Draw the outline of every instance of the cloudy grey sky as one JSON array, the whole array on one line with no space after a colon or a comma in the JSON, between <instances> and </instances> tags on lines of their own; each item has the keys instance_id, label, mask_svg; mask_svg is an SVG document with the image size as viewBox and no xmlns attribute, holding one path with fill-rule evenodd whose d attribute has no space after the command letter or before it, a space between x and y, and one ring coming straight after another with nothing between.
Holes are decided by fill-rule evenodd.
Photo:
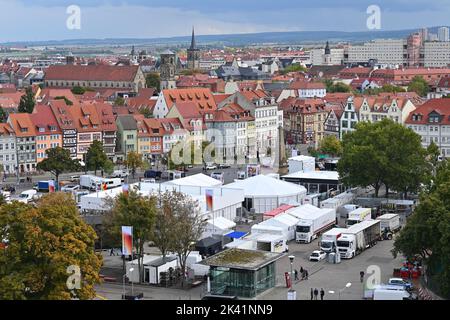
<instances>
[{"instance_id":1,"label":"cloudy grey sky","mask_svg":"<svg viewBox=\"0 0 450 320\"><path fill-rule=\"evenodd\" d=\"M366 31L367 9L368 5L378 5L381 9L381 26L383 30L407 29L450 24L450 1L445 0L270 0L0 0L0 7L3 14L0 20L0 42L13 41L77 39L82 38L121 38L125 37L146 38L187 35L194 24L198 34L213 34L246 33L272 31L326 31L330 30L351 31ZM81 30L69 30L66 26L66 21L69 16L66 12L68 5L78 5L81 9Z\"/></svg>"}]
</instances>

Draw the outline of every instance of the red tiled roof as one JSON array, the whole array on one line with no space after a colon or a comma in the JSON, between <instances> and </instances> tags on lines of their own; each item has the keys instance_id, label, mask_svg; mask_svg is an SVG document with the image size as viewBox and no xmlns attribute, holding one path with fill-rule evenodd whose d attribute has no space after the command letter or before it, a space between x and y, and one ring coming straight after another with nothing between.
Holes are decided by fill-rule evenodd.
<instances>
[{"instance_id":1,"label":"red tiled roof","mask_svg":"<svg viewBox=\"0 0 450 320\"><path fill-rule=\"evenodd\" d=\"M420 106L415 110L410 113L408 119L404 122L407 124L423 124L446 125L450 125L450 99L431 99ZM433 111L441 116L441 122L435 123L437 122L429 122L429 116ZM420 116L420 119L415 119L416 116Z\"/></svg>"},{"instance_id":2,"label":"red tiled roof","mask_svg":"<svg viewBox=\"0 0 450 320\"><path fill-rule=\"evenodd\" d=\"M36 129L36 134L41 135L56 134L60 134L61 130L55 117L50 106L46 105L36 105L34 110L31 116L31 120ZM55 127L57 131L51 131L49 126ZM44 132L39 132L39 128L44 129Z\"/></svg>"},{"instance_id":3,"label":"red tiled roof","mask_svg":"<svg viewBox=\"0 0 450 320\"><path fill-rule=\"evenodd\" d=\"M305 89L325 89L326 87L324 83L320 82L316 82L300 81L296 81L292 83L291 84L289 88L294 90Z\"/></svg>"},{"instance_id":4,"label":"red tiled roof","mask_svg":"<svg viewBox=\"0 0 450 320\"><path fill-rule=\"evenodd\" d=\"M190 88L188 89L175 89L163 90L163 94L168 108L170 110L174 104L178 103L191 102L195 104L199 112L211 110L216 110L217 106L213 96L209 88Z\"/></svg>"},{"instance_id":5,"label":"red tiled roof","mask_svg":"<svg viewBox=\"0 0 450 320\"><path fill-rule=\"evenodd\" d=\"M45 72L45 80L57 80L80 81L119 81L130 82L134 80L140 66L120 66L98 65L90 65L86 66L74 65L55 65L49 67Z\"/></svg>"},{"instance_id":6,"label":"red tiled roof","mask_svg":"<svg viewBox=\"0 0 450 320\"><path fill-rule=\"evenodd\" d=\"M7 123L0 123L0 135L5 135L5 134L9 135L14 133L14 131L12 127Z\"/></svg>"},{"instance_id":7,"label":"red tiled roof","mask_svg":"<svg viewBox=\"0 0 450 320\"><path fill-rule=\"evenodd\" d=\"M17 113L15 114L11 114L9 115L11 122L12 127L17 137L27 137L36 136L36 133L35 128L31 120L31 115L27 113ZM22 133L22 129L27 129L27 131Z\"/></svg>"}]
</instances>

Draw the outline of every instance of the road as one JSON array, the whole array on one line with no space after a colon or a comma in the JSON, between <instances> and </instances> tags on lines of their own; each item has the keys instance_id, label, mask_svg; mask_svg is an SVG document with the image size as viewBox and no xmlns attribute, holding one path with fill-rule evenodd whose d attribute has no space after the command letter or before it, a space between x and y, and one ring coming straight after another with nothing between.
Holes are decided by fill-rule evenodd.
<instances>
[{"instance_id":1,"label":"road","mask_svg":"<svg viewBox=\"0 0 450 320\"><path fill-rule=\"evenodd\" d=\"M263 300L283 300L287 299L287 289L285 283L285 272L290 272L290 264L288 255L295 256L293 268L299 270L301 266L309 271L309 276L308 280L298 281L294 281L293 289L297 291L297 300L309 300L311 288L323 288L326 293L324 299L331 300L339 300L339 291L345 287L347 283L351 283L351 286L342 291L340 299L345 300L361 300L363 296L363 285L360 281L360 271L364 271L368 276L367 268L370 266L374 268L379 268L380 272L380 283L386 283L389 278L392 277L393 269L399 267L403 260L401 257L394 259L390 251L393 247L393 241L383 241L379 242L373 247L363 252L359 255L352 259L346 260L341 260L341 264L331 264L324 260L320 262L311 262L308 260L309 256L313 251L318 249L318 239L309 244L299 244L292 242L289 245L290 252L276 263L277 280L277 286L259 298ZM330 294L329 291L334 291L334 294Z\"/></svg>"}]
</instances>

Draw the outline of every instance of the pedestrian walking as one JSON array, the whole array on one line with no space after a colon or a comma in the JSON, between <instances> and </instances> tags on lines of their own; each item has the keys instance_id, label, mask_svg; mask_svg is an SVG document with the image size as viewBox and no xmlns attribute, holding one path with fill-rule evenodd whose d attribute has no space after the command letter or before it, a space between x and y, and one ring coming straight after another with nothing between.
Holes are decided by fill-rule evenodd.
<instances>
[{"instance_id":1,"label":"pedestrian walking","mask_svg":"<svg viewBox=\"0 0 450 320\"><path fill-rule=\"evenodd\" d=\"M321 300L323 300L325 293L324 289L322 287L320 291Z\"/></svg>"},{"instance_id":2,"label":"pedestrian walking","mask_svg":"<svg viewBox=\"0 0 450 320\"><path fill-rule=\"evenodd\" d=\"M303 274L304 270L302 266L300 266L300 274Z\"/></svg>"},{"instance_id":3,"label":"pedestrian walking","mask_svg":"<svg viewBox=\"0 0 450 320\"><path fill-rule=\"evenodd\" d=\"M298 276L298 272L296 268L294 271L295 279L296 281L299 280Z\"/></svg>"},{"instance_id":4,"label":"pedestrian walking","mask_svg":"<svg viewBox=\"0 0 450 320\"><path fill-rule=\"evenodd\" d=\"M305 280L308 280L308 276L309 274L307 270L305 270Z\"/></svg>"},{"instance_id":5,"label":"pedestrian walking","mask_svg":"<svg viewBox=\"0 0 450 320\"><path fill-rule=\"evenodd\" d=\"M360 274L360 280L362 284L364 280L364 271L361 271Z\"/></svg>"},{"instance_id":6,"label":"pedestrian walking","mask_svg":"<svg viewBox=\"0 0 450 320\"><path fill-rule=\"evenodd\" d=\"M114 249L115 248L111 248L110 251L110 256L115 256Z\"/></svg>"},{"instance_id":7,"label":"pedestrian walking","mask_svg":"<svg viewBox=\"0 0 450 320\"><path fill-rule=\"evenodd\" d=\"M310 292L311 298L312 301L313 299L313 291L314 291L312 287L311 290L311 294Z\"/></svg>"},{"instance_id":8,"label":"pedestrian walking","mask_svg":"<svg viewBox=\"0 0 450 320\"><path fill-rule=\"evenodd\" d=\"M315 288L314 291L314 300L318 300L318 296L319 292L317 288Z\"/></svg>"}]
</instances>

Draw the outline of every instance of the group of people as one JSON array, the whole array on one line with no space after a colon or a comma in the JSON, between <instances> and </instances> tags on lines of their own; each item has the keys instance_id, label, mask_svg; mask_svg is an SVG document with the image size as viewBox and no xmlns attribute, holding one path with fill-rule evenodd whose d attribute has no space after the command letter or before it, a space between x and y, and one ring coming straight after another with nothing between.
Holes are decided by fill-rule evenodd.
<instances>
[{"instance_id":1,"label":"group of people","mask_svg":"<svg viewBox=\"0 0 450 320\"><path fill-rule=\"evenodd\" d=\"M308 279L308 275L309 275L307 270L302 267L300 267L300 273L302 277L301 280L309 280ZM300 280L299 277L299 270L298 272L296 268L294 271L295 278L296 282L298 280Z\"/></svg>"},{"instance_id":2,"label":"group of people","mask_svg":"<svg viewBox=\"0 0 450 320\"><path fill-rule=\"evenodd\" d=\"M318 300L319 291L316 287L315 289L311 288L311 300ZM324 289L322 287L320 291L320 296L321 300L323 300L325 293Z\"/></svg>"}]
</instances>

